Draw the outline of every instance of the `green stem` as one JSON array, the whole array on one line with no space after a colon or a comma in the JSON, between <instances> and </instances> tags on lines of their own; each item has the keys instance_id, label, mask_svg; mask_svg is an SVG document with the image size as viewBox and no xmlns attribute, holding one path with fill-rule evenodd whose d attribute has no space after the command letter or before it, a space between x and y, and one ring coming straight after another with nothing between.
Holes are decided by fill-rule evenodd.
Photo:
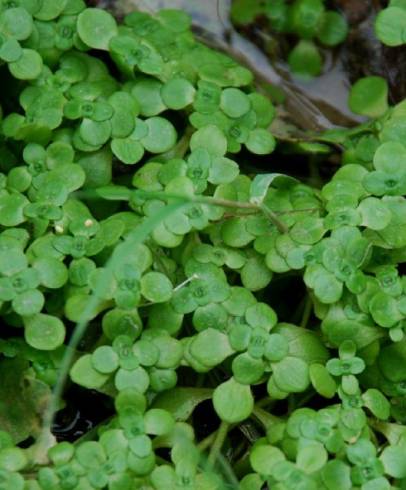
<instances>
[{"instance_id":1,"label":"green stem","mask_svg":"<svg viewBox=\"0 0 406 490\"><path fill-rule=\"evenodd\" d=\"M210 451L208 458L208 465L213 466L217 459L220 452L227 436L230 426L226 421L222 421L218 430L213 444Z\"/></svg>"},{"instance_id":2,"label":"green stem","mask_svg":"<svg viewBox=\"0 0 406 490\"><path fill-rule=\"evenodd\" d=\"M157 265L166 276L170 276L170 274L166 267L165 263L164 263L159 254L154 250L152 250L152 253L153 257L156 261Z\"/></svg>"},{"instance_id":3,"label":"green stem","mask_svg":"<svg viewBox=\"0 0 406 490\"><path fill-rule=\"evenodd\" d=\"M133 190L129 189L124 186L106 186L94 190L76 191L75 196L79 199L102 199L118 201L129 201L132 195L138 196L142 199L173 200L182 201L186 203L196 203L233 209L250 210L254 213L262 212L277 228L282 233L286 233L289 231L287 226L278 217L279 215L292 214L303 212L318 212L319 208L309 208L293 210L275 212L262 203L257 203L220 199L208 196L185 195L173 194L162 191L155 191Z\"/></svg>"},{"instance_id":4,"label":"green stem","mask_svg":"<svg viewBox=\"0 0 406 490\"><path fill-rule=\"evenodd\" d=\"M199 195L182 195L169 193L162 191L153 191L135 190L133 194L137 195L142 199L161 199L165 200L172 199L185 201L191 203L195 203L219 206L229 208L252 209L259 211L258 205L253 203L214 198L209 196Z\"/></svg>"},{"instance_id":5,"label":"green stem","mask_svg":"<svg viewBox=\"0 0 406 490\"><path fill-rule=\"evenodd\" d=\"M188 150L190 145L190 140L193 133L194 133L194 129L190 127L186 129L185 133L176 145L176 146L167 152L159 156L165 161L168 161L175 158L183 159Z\"/></svg>"},{"instance_id":6,"label":"green stem","mask_svg":"<svg viewBox=\"0 0 406 490\"><path fill-rule=\"evenodd\" d=\"M231 465L228 461L222 454L218 454L218 456L217 460L219 464L219 469L222 470L221 472L224 477L229 484L228 487L231 485L233 486L230 488L239 489L240 487L239 482L235 474Z\"/></svg>"},{"instance_id":7,"label":"green stem","mask_svg":"<svg viewBox=\"0 0 406 490\"><path fill-rule=\"evenodd\" d=\"M278 229L281 233L286 233L288 230L287 226L281 221L279 219L275 213L262 203L260 204L255 203L220 199L207 196L182 196L161 192L139 191L134 191L142 197L146 198L169 199L179 199L191 202L228 208L251 210L257 210L258 212L262 211Z\"/></svg>"},{"instance_id":8,"label":"green stem","mask_svg":"<svg viewBox=\"0 0 406 490\"><path fill-rule=\"evenodd\" d=\"M310 295L307 295L303 311L302 318L300 324L301 327L306 328L310 318L312 311L313 307L313 303L311 298Z\"/></svg>"},{"instance_id":9,"label":"green stem","mask_svg":"<svg viewBox=\"0 0 406 490\"><path fill-rule=\"evenodd\" d=\"M267 216L270 221L274 224L281 233L287 233L289 230L287 226L281 221L279 219L276 214L265 205L265 204L261 203L259 206L265 216Z\"/></svg>"},{"instance_id":10,"label":"green stem","mask_svg":"<svg viewBox=\"0 0 406 490\"><path fill-rule=\"evenodd\" d=\"M200 451L203 452L209 447L213 444L213 442L215 439L218 431L217 430L211 433L211 434L201 441L199 442L197 446Z\"/></svg>"},{"instance_id":11,"label":"green stem","mask_svg":"<svg viewBox=\"0 0 406 490\"><path fill-rule=\"evenodd\" d=\"M273 402L269 396L267 396L263 398L262 399L255 403L255 407L259 408L263 408Z\"/></svg>"},{"instance_id":12,"label":"green stem","mask_svg":"<svg viewBox=\"0 0 406 490\"><path fill-rule=\"evenodd\" d=\"M274 212L277 216L282 215L296 214L302 212L310 213L311 212L319 212L320 210L320 208L304 208L302 209L298 209L283 211Z\"/></svg>"},{"instance_id":13,"label":"green stem","mask_svg":"<svg viewBox=\"0 0 406 490\"><path fill-rule=\"evenodd\" d=\"M80 199L103 199L117 201L129 201L132 195L137 196L141 199L173 200L180 201L187 203L196 203L210 205L215 205L220 207L246 209L254 210L260 212L259 206L253 203L247 202L219 199L208 196L198 195L182 195L169 193L162 191L155 191L133 190L129 189L124 186L106 186L100 188L75 192L75 196Z\"/></svg>"},{"instance_id":14,"label":"green stem","mask_svg":"<svg viewBox=\"0 0 406 490\"><path fill-rule=\"evenodd\" d=\"M269 410L265 410L262 408L258 407L255 405L254 407L253 414L252 414L256 420L260 422L263 427L267 430L271 425L274 425L282 421L281 420L280 418L276 416L271 414Z\"/></svg>"}]
</instances>

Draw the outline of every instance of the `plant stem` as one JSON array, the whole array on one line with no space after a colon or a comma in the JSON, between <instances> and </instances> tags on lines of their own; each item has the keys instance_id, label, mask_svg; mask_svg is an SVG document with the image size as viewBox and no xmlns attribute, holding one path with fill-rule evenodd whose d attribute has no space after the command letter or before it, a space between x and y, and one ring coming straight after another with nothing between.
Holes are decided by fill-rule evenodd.
<instances>
[{"instance_id":1,"label":"plant stem","mask_svg":"<svg viewBox=\"0 0 406 490\"><path fill-rule=\"evenodd\" d=\"M135 190L134 193L144 199L161 199L165 200L172 199L180 200L192 203L196 203L219 206L229 208L252 209L259 211L259 208L257 204L249 202L236 201L216 198L202 195L184 195L168 193L163 191L151 191Z\"/></svg>"},{"instance_id":2,"label":"plant stem","mask_svg":"<svg viewBox=\"0 0 406 490\"><path fill-rule=\"evenodd\" d=\"M291 210L274 212L277 216L282 215L296 214L302 212L316 212L320 211L320 208L304 208L302 209L295 209Z\"/></svg>"},{"instance_id":3,"label":"plant stem","mask_svg":"<svg viewBox=\"0 0 406 490\"><path fill-rule=\"evenodd\" d=\"M182 159L188 151L191 137L194 131L195 130L190 127L186 129L185 133L176 145L176 146L167 152L161 155L161 158L166 161L176 158Z\"/></svg>"},{"instance_id":4,"label":"plant stem","mask_svg":"<svg viewBox=\"0 0 406 490\"><path fill-rule=\"evenodd\" d=\"M208 436L201 441L199 442L197 446L199 450L203 452L204 451L209 447L211 446L216 437L218 431L217 430L213 432Z\"/></svg>"},{"instance_id":5,"label":"plant stem","mask_svg":"<svg viewBox=\"0 0 406 490\"><path fill-rule=\"evenodd\" d=\"M287 226L281 221L279 219L273 211L268 208L265 204L261 203L259 206L262 211L263 211L264 215L268 217L268 218L277 228L281 233L287 233L289 230Z\"/></svg>"},{"instance_id":6,"label":"plant stem","mask_svg":"<svg viewBox=\"0 0 406 490\"><path fill-rule=\"evenodd\" d=\"M312 312L313 304L310 295L307 295L304 306L302 317L300 324L301 327L306 328Z\"/></svg>"},{"instance_id":7,"label":"plant stem","mask_svg":"<svg viewBox=\"0 0 406 490\"><path fill-rule=\"evenodd\" d=\"M254 404L258 408L263 408L273 402L269 396L266 396Z\"/></svg>"},{"instance_id":8,"label":"plant stem","mask_svg":"<svg viewBox=\"0 0 406 490\"><path fill-rule=\"evenodd\" d=\"M164 192L134 191L142 197L146 198L169 199L179 199L194 203L197 203L217 206L225 208L244 209L256 210L263 213L278 229L282 233L286 233L288 230L287 226L279 219L275 213L262 203L260 204L255 203L220 199L207 196L184 196L169 194Z\"/></svg>"},{"instance_id":9,"label":"plant stem","mask_svg":"<svg viewBox=\"0 0 406 490\"><path fill-rule=\"evenodd\" d=\"M217 432L215 439L210 451L208 458L208 465L213 466L221 450L227 436L228 431L230 426L227 422L222 421Z\"/></svg>"},{"instance_id":10,"label":"plant stem","mask_svg":"<svg viewBox=\"0 0 406 490\"><path fill-rule=\"evenodd\" d=\"M233 469L227 459L221 454L219 454L217 460L221 468L218 469L222 469L222 473L229 483L229 485L233 485L232 489L233 488L236 490L240 488L239 482L233 470Z\"/></svg>"},{"instance_id":11,"label":"plant stem","mask_svg":"<svg viewBox=\"0 0 406 490\"><path fill-rule=\"evenodd\" d=\"M102 199L118 201L129 201L132 195L138 195L141 199L174 200L179 200L188 203L196 203L215 206L232 209L251 210L252 214L262 212L277 228L282 233L286 233L289 231L287 226L277 217L279 216L304 212L317 212L320 208L314 208L296 209L285 211L272 211L269 207L262 203L257 203L220 199L202 195L196 196L172 194L162 191L131 190L123 186L106 186L94 190L76 191L75 196L79 199ZM117 192L111 193L112 188Z\"/></svg>"}]
</instances>

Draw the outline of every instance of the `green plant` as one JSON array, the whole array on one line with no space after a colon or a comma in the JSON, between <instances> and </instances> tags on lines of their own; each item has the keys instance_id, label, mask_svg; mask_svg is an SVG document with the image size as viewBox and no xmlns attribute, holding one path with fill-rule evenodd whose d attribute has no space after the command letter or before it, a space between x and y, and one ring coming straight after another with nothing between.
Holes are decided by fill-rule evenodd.
<instances>
[{"instance_id":1,"label":"green plant","mask_svg":"<svg viewBox=\"0 0 406 490\"><path fill-rule=\"evenodd\" d=\"M227 488L288 490L293 489L402 489L406 481L406 337L406 285L402 271L406 248L406 103L389 106L385 80L375 77L358 81L350 96L351 109L372 119L353 129L337 129L306 137L290 148L311 155L311 163L340 149L342 166L317 188L284 173L272 172L277 142L268 128L278 113L270 101L255 90L251 72L226 56L194 40L186 13L164 9L155 16L133 11L120 26L107 11L86 7L82 0L0 1L1 74L6 90L1 96L2 116L0 138L0 313L2 320L0 354L0 488L7 490L101 489L210 490ZM110 414L78 440L57 441L52 432L57 413L75 400L64 390L67 383L81 387L81 393L103 393ZM317 34L325 45L332 45L338 18L316 2L300 1L289 7L303 46ZM216 424L210 433L202 433L204 425L195 414L202 404ZM288 6L275 1L266 8L282 10ZM310 9L306 26L301 22L303 10ZM322 18L331 26L318 31Z\"/></svg>"},{"instance_id":2,"label":"green plant","mask_svg":"<svg viewBox=\"0 0 406 490\"><path fill-rule=\"evenodd\" d=\"M232 4L231 17L235 24L240 25L250 24L259 16L263 16L267 21L271 34L277 35L279 40L282 34L295 40L289 50L287 59L290 68L295 76L305 79L311 78L321 74L323 67L323 57L318 45L325 48L332 48L343 42L347 38L348 26L345 17L336 11L326 9L323 0L297 0L290 2L283 0L234 0Z\"/></svg>"},{"instance_id":3,"label":"green plant","mask_svg":"<svg viewBox=\"0 0 406 490\"><path fill-rule=\"evenodd\" d=\"M387 8L383 9L376 18L375 25L375 31L378 38L382 43L392 47L399 46L406 43L405 29L404 27L406 23L406 3L402 0L391 0Z\"/></svg>"}]
</instances>

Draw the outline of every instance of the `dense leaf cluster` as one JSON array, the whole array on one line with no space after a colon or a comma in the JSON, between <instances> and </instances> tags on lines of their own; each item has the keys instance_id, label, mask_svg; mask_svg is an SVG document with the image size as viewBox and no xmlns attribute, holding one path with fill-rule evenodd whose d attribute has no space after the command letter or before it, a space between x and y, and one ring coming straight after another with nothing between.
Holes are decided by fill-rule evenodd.
<instances>
[{"instance_id":1,"label":"dense leaf cluster","mask_svg":"<svg viewBox=\"0 0 406 490\"><path fill-rule=\"evenodd\" d=\"M137 11L128 15L120 26L107 11L86 7L82 0L0 0L1 72L7 91L1 97L3 112L0 137L0 314L2 319L0 374L5 381L0 388L0 488L7 490L103 489L210 490L227 488L291 490L400 489L406 485L406 336L406 284L402 270L406 255L406 103L388 107L386 82L376 78L362 80L353 90L349 101L354 111L377 119L351 130L332 130L319 136L324 145L308 145L310 151L341 149L342 167L319 189L283 174L243 172L245 162L273 153L276 142L269 129L276 112L270 100L254 90L252 74L233 60L197 42L190 31L190 19L181 11L163 10L153 17ZM111 398L112 416L78 441L55 441L50 430L56 411L64 406L60 398L68 369L70 382L88 390L96 390ZM219 428L204 439L192 411L207 400L220 421ZM294 32L308 39L315 37L314 11ZM292 20L301 20L312 2L298 0L292 7ZM302 304L294 295L301 286L305 292ZM318 16L339 20L322 9ZM317 34L324 45L329 32ZM235 449L230 441L239 435ZM220 454L224 444L228 458Z\"/></svg>"}]
</instances>

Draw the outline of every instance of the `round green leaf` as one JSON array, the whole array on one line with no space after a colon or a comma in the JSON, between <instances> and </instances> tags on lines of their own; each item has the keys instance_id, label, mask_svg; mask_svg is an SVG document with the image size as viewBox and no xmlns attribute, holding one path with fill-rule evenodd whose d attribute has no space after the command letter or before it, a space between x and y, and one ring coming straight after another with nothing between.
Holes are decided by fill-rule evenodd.
<instances>
[{"instance_id":1,"label":"round green leaf","mask_svg":"<svg viewBox=\"0 0 406 490\"><path fill-rule=\"evenodd\" d=\"M264 356L270 361L273 362L281 361L288 353L289 349L289 345L287 339L282 335L277 333L269 335L266 347L265 348Z\"/></svg>"},{"instance_id":2,"label":"round green leaf","mask_svg":"<svg viewBox=\"0 0 406 490\"><path fill-rule=\"evenodd\" d=\"M322 58L318 49L312 41L305 40L301 40L293 49L289 54L288 61L290 68L297 77L304 79L308 79L320 75L322 68Z\"/></svg>"},{"instance_id":3,"label":"round green leaf","mask_svg":"<svg viewBox=\"0 0 406 490\"><path fill-rule=\"evenodd\" d=\"M294 240L298 243L306 245L311 245L319 241L323 236L326 231L324 227L323 220L319 218L311 217L305 217L305 218L297 222L291 230L290 234L293 240Z\"/></svg>"},{"instance_id":4,"label":"round green leaf","mask_svg":"<svg viewBox=\"0 0 406 490\"><path fill-rule=\"evenodd\" d=\"M266 155L272 153L275 148L276 144L275 138L273 136L269 131L263 128L258 128L250 131L247 141L244 143L249 151L255 154L262 155Z\"/></svg>"},{"instance_id":5,"label":"round green leaf","mask_svg":"<svg viewBox=\"0 0 406 490\"><path fill-rule=\"evenodd\" d=\"M267 128L271 123L275 116L275 109L272 103L268 98L263 95L259 93L253 93L248 96L251 102L252 108L256 115L257 119L257 126L260 127Z\"/></svg>"},{"instance_id":6,"label":"round green leaf","mask_svg":"<svg viewBox=\"0 0 406 490\"><path fill-rule=\"evenodd\" d=\"M149 377L146 371L141 367L132 370L120 369L117 372L115 378L115 384L116 388L120 391L125 390L131 388L136 388L139 392L144 393L148 388L150 382Z\"/></svg>"},{"instance_id":7,"label":"round green leaf","mask_svg":"<svg viewBox=\"0 0 406 490\"><path fill-rule=\"evenodd\" d=\"M317 297L322 303L329 304L333 304L341 298L343 291L343 286L342 282L338 281L335 276L331 273L327 271L322 271L317 277L315 281L314 288L314 292Z\"/></svg>"},{"instance_id":8,"label":"round green leaf","mask_svg":"<svg viewBox=\"0 0 406 490\"><path fill-rule=\"evenodd\" d=\"M265 366L262 360L253 358L252 356L247 353L242 353L233 359L232 365L232 369L233 375L237 382L248 385L253 384L259 381L263 375L265 370Z\"/></svg>"},{"instance_id":9,"label":"round green leaf","mask_svg":"<svg viewBox=\"0 0 406 490\"><path fill-rule=\"evenodd\" d=\"M149 272L141 278L141 292L144 297L150 301L156 303L162 303L167 301L171 298L173 290L172 284L168 277L161 273L157 272Z\"/></svg>"},{"instance_id":10,"label":"round green leaf","mask_svg":"<svg viewBox=\"0 0 406 490\"><path fill-rule=\"evenodd\" d=\"M161 93L162 99L166 106L171 109L175 110L179 110L184 108L193 103L194 98L196 91L194 87L187 79L181 78L174 78L176 79L169 80L166 84L162 86Z\"/></svg>"},{"instance_id":11,"label":"round green leaf","mask_svg":"<svg viewBox=\"0 0 406 490\"><path fill-rule=\"evenodd\" d=\"M59 318L49 315L40 313L26 319L25 322L25 338L28 344L38 350L53 350L62 345L65 338L65 326Z\"/></svg>"},{"instance_id":12,"label":"round green leaf","mask_svg":"<svg viewBox=\"0 0 406 490\"><path fill-rule=\"evenodd\" d=\"M7 62L14 62L20 59L23 53L22 49L19 43L14 39L10 39L4 43L0 48L0 58Z\"/></svg>"},{"instance_id":13,"label":"round green leaf","mask_svg":"<svg viewBox=\"0 0 406 490\"><path fill-rule=\"evenodd\" d=\"M82 11L78 17L77 26L78 34L82 41L88 46L95 49L108 50L110 41L118 33L116 21L113 16L105 10L94 8L89 8Z\"/></svg>"},{"instance_id":14,"label":"round green leaf","mask_svg":"<svg viewBox=\"0 0 406 490\"><path fill-rule=\"evenodd\" d=\"M139 104L141 115L148 117L155 116L164 111L167 107L162 98L163 85L160 81L152 79L143 79L136 83L131 92L134 97Z\"/></svg>"},{"instance_id":15,"label":"round green leaf","mask_svg":"<svg viewBox=\"0 0 406 490\"><path fill-rule=\"evenodd\" d=\"M0 250L0 272L6 276L10 276L17 273L23 271L27 267L28 261L26 256L23 251L18 248L11 248L13 249Z\"/></svg>"},{"instance_id":16,"label":"round green leaf","mask_svg":"<svg viewBox=\"0 0 406 490\"><path fill-rule=\"evenodd\" d=\"M27 465L28 461L27 457L23 449L16 447L11 447L0 450L0 469L12 472L17 472L23 469Z\"/></svg>"},{"instance_id":17,"label":"round green leaf","mask_svg":"<svg viewBox=\"0 0 406 490\"><path fill-rule=\"evenodd\" d=\"M176 33L181 33L186 31L190 28L191 24L191 18L189 14L185 11L174 9L169 8L165 8L160 10L158 14L159 19L163 24L167 28Z\"/></svg>"},{"instance_id":18,"label":"round green leaf","mask_svg":"<svg viewBox=\"0 0 406 490\"><path fill-rule=\"evenodd\" d=\"M0 31L5 35L13 38L19 41L27 39L31 35L33 28L33 21L31 16L24 8L19 7L15 8L10 8L3 12L0 17Z\"/></svg>"},{"instance_id":19,"label":"round green leaf","mask_svg":"<svg viewBox=\"0 0 406 490\"><path fill-rule=\"evenodd\" d=\"M111 143L111 148L114 155L122 162L129 165L135 164L141 160L144 154L144 148L140 142L134 140L130 137L126 138L118 139L113 139Z\"/></svg>"},{"instance_id":20,"label":"round green leaf","mask_svg":"<svg viewBox=\"0 0 406 490\"><path fill-rule=\"evenodd\" d=\"M101 444L95 441L85 441L78 445L75 452L75 456L80 464L84 467L90 469L95 467L99 465L105 461L106 457L103 448Z\"/></svg>"},{"instance_id":21,"label":"round green leaf","mask_svg":"<svg viewBox=\"0 0 406 490\"><path fill-rule=\"evenodd\" d=\"M197 334L192 340L190 344L189 349L191 356L201 364L209 368L211 368L221 363L234 352L229 343L228 336L221 332L212 328L208 328Z\"/></svg>"},{"instance_id":22,"label":"round green leaf","mask_svg":"<svg viewBox=\"0 0 406 490\"><path fill-rule=\"evenodd\" d=\"M34 13L36 19L43 21L48 21L54 19L60 15L61 15L68 3L68 0L53 0L51 1L45 1L39 2L40 8L39 10L36 9ZM24 4L28 4L25 1Z\"/></svg>"},{"instance_id":23,"label":"round green leaf","mask_svg":"<svg viewBox=\"0 0 406 490\"><path fill-rule=\"evenodd\" d=\"M390 415L390 411L391 407L389 402L386 398L382 392L374 388L370 388L363 393L362 398L365 406L371 411L373 415L379 419L383 420L387 420Z\"/></svg>"},{"instance_id":24,"label":"round green leaf","mask_svg":"<svg viewBox=\"0 0 406 490\"><path fill-rule=\"evenodd\" d=\"M335 395L337 387L336 383L324 365L315 363L309 367L309 374L312 385L317 392L321 395L326 398L331 398Z\"/></svg>"},{"instance_id":25,"label":"round green leaf","mask_svg":"<svg viewBox=\"0 0 406 490\"><path fill-rule=\"evenodd\" d=\"M68 278L68 271L64 263L54 258L43 258L38 259L34 261L33 266L35 270L39 273L40 280L42 285L48 288L53 289L59 289L67 282Z\"/></svg>"},{"instance_id":26,"label":"round green leaf","mask_svg":"<svg viewBox=\"0 0 406 490\"><path fill-rule=\"evenodd\" d=\"M38 78L41 73L43 66L43 62L41 57L36 51L29 49L23 49L21 57L17 60L13 62L9 63L9 69L12 75L16 78L22 80L32 80Z\"/></svg>"},{"instance_id":27,"label":"round green leaf","mask_svg":"<svg viewBox=\"0 0 406 490\"><path fill-rule=\"evenodd\" d=\"M94 146L95 147L102 145L108 141L111 135L111 125L110 121L106 121L98 122L91 119L85 118L82 122L79 128L80 135L84 142Z\"/></svg>"},{"instance_id":28,"label":"round green leaf","mask_svg":"<svg viewBox=\"0 0 406 490\"><path fill-rule=\"evenodd\" d=\"M277 321L277 317L275 311L269 306L265 303L257 303L251 306L246 309L245 314L245 318L248 324L255 328L255 327L259 327L269 331L276 325Z\"/></svg>"},{"instance_id":29,"label":"round green leaf","mask_svg":"<svg viewBox=\"0 0 406 490\"><path fill-rule=\"evenodd\" d=\"M258 291L265 288L271 282L273 275L271 271L266 267L263 259L258 257L255 257L248 259L241 271L241 279L243 286L252 291Z\"/></svg>"},{"instance_id":30,"label":"round green leaf","mask_svg":"<svg viewBox=\"0 0 406 490\"><path fill-rule=\"evenodd\" d=\"M103 374L109 374L115 371L119 366L119 356L111 346L105 346L98 347L93 353L92 356L92 364L95 369L99 372Z\"/></svg>"},{"instance_id":31,"label":"round green leaf","mask_svg":"<svg viewBox=\"0 0 406 490\"><path fill-rule=\"evenodd\" d=\"M291 18L292 28L296 34L305 39L313 37L316 33L319 26L322 21L324 10L324 8L322 0L296 0L293 5L290 14Z\"/></svg>"},{"instance_id":32,"label":"round green leaf","mask_svg":"<svg viewBox=\"0 0 406 490\"><path fill-rule=\"evenodd\" d=\"M73 382L78 384L89 389L97 389L104 385L109 376L98 371L93 367L91 354L85 354L78 359L72 367L70 371L70 376Z\"/></svg>"},{"instance_id":33,"label":"round green leaf","mask_svg":"<svg viewBox=\"0 0 406 490\"><path fill-rule=\"evenodd\" d=\"M269 476L272 475L273 469L276 464L285 461L285 456L281 450L275 447L268 445L256 445L251 452L249 457L252 468L258 473L265 476Z\"/></svg>"},{"instance_id":34,"label":"round green leaf","mask_svg":"<svg viewBox=\"0 0 406 490\"><path fill-rule=\"evenodd\" d=\"M406 469L405 446L387 446L383 451L380 457L385 469L385 472L392 477L402 479L406 477Z\"/></svg>"},{"instance_id":35,"label":"round green leaf","mask_svg":"<svg viewBox=\"0 0 406 490\"><path fill-rule=\"evenodd\" d=\"M317 36L320 42L326 46L331 47L335 46L339 44L344 41L347 35L348 31L348 25L344 16L334 11L326 11L323 15L322 22L318 32Z\"/></svg>"},{"instance_id":36,"label":"round green leaf","mask_svg":"<svg viewBox=\"0 0 406 490\"><path fill-rule=\"evenodd\" d=\"M303 447L299 451L297 455L296 462L298 467L307 473L312 473L319 470L324 466L328 459L328 454L326 450L322 444L314 441Z\"/></svg>"},{"instance_id":37,"label":"round green leaf","mask_svg":"<svg viewBox=\"0 0 406 490\"><path fill-rule=\"evenodd\" d=\"M238 248L246 246L249 243L254 239L254 236L248 232L246 225L246 221L244 219L237 217L231 218L225 221L222 226L221 231L222 238L225 244L229 246Z\"/></svg>"},{"instance_id":38,"label":"round green leaf","mask_svg":"<svg viewBox=\"0 0 406 490\"><path fill-rule=\"evenodd\" d=\"M239 168L237 163L230 159L223 157L218 157L213 159L211 165L209 169L209 173L208 180L213 184L218 185L230 183L238 176L239 172Z\"/></svg>"},{"instance_id":39,"label":"round green leaf","mask_svg":"<svg viewBox=\"0 0 406 490\"><path fill-rule=\"evenodd\" d=\"M326 486L328 490L335 490L339 488L343 490L351 490L352 486L350 475L350 467L342 461L338 459L328 461L321 471L321 475L323 482Z\"/></svg>"},{"instance_id":40,"label":"round green leaf","mask_svg":"<svg viewBox=\"0 0 406 490\"><path fill-rule=\"evenodd\" d=\"M145 429L148 434L155 435L164 435L170 433L174 426L175 421L172 415L166 410L157 408L149 409L144 416Z\"/></svg>"},{"instance_id":41,"label":"round green leaf","mask_svg":"<svg viewBox=\"0 0 406 490\"><path fill-rule=\"evenodd\" d=\"M147 151L151 153L163 153L168 151L176 144L177 134L175 128L171 122L161 117L153 117L146 120L148 131L147 135L141 139L141 142Z\"/></svg>"},{"instance_id":42,"label":"round green leaf","mask_svg":"<svg viewBox=\"0 0 406 490\"><path fill-rule=\"evenodd\" d=\"M226 153L227 149L227 140L223 132L216 126L212 125L208 125L198 130L192 135L190 142L190 148L193 152L199 148L209 149L209 152L213 155L222 156Z\"/></svg>"},{"instance_id":43,"label":"round green leaf","mask_svg":"<svg viewBox=\"0 0 406 490\"><path fill-rule=\"evenodd\" d=\"M286 357L273 366L273 378L275 383L279 389L288 393L302 392L308 387L310 382L309 375L309 369L307 363L301 359L292 357Z\"/></svg>"},{"instance_id":44,"label":"round green leaf","mask_svg":"<svg viewBox=\"0 0 406 490\"><path fill-rule=\"evenodd\" d=\"M371 298L369 305L370 312L373 318L377 324L381 326L386 328L390 328L403 318L398 309L396 299L382 291L380 291Z\"/></svg>"},{"instance_id":45,"label":"round green leaf","mask_svg":"<svg viewBox=\"0 0 406 490\"><path fill-rule=\"evenodd\" d=\"M222 91L220 105L221 108L226 115L232 118L237 118L241 117L249 111L251 107L251 103L249 98L244 92L239 89L235 88L227 88Z\"/></svg>"},{"instance_id":46,"label":"round green leaf","mask_svg":"<svg viewBox=\"0 0 406 490\"><path fill-rule=\"evenodd\" d=\"M20 294L13 300L12 305L13 308L16 313L22 316L31 316L40 313L44 305L45 301L44 295L40 291L33 289L24 292Z\"/></svg>"},{"instance_id":47,"label":"round green leaf","mask_svg":"<svg viewBox=\"0 0 406 490\"><path fill-rule=\"evenodd\" d=\"M392 218L392 214L390 211L381 200L373 197L370 197L363 200L360 204L358 208L362 218L362 226L375 230L382 230L388 226Z\"/></svg>"},{"instance_id":48,"label":"round green leaf","mask_svg":"<svg viewBox=\"0 0 406 490\"><path fill-rule=\"evenodd\" d=\"M229 380L218 385L213 394L213 405L218 416L224 421L230 423L237 423L242 421L249 417L254 407L254 400L251 391L250 386L238 383L234 378L230 378Z\"/></svg>"},{"instance_id":49,"label":"round green leaf","mask_svg":"<svg viewBox=\"0 0 406 490\"><path fill-rule=\"evenodd\" d=\"M370 117L372 118L382 116L388 108L388 84L384 78L377 76L370 76L358 80L352 87L349 98L349 107L354 113Z\"/></svg>"},{"instance_id":50,"label":"round green leaf","mask_svg":"<svg viewBox=\"0 0 406 490\"><path fill-rule=\"evenodd\" d=\"M19 193L13 193L15 194L4 195L0 197L0 223L1 225L10 227L18 225L26 221L26 218L23 211L25 206L29 203L28 199L23 195Z\"/></svg>"},{"instance_id":51,"label":"round green leaf","mask_svg":"<svg viewBox=\"0 0 406 490\"><path fill-rule=\"evenodd\" d=\"M375 33L382 43L392 47L399 46L406 43L405 24L406 26L406 10L402 8L393 6L382 10L377 16L375 22Z\"/></svg>"},{"instance_id":52,"label":"round green leaf","mask_svg":"<svg viewBox=\"0 0 406 490\"><path fill-rule=\"evenodd\" d=\"M406 147L402 143L395 141L391 142L386 142L382 144L377 148L373 157L373 161L375 169L389 174L394 173L399 173L403 172L406 164Z\"/></svg>"}]
</instances>

